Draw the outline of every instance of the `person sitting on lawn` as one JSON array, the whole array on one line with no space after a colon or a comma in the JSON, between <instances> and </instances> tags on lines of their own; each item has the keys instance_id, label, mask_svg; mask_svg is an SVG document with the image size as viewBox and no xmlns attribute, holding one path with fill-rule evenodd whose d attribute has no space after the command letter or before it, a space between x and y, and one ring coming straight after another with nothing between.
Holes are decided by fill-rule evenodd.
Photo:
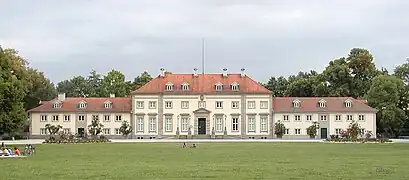
<instances>
[{"instance_id":1,"label":"person sitting on lawn","mask_svg":"<svg viewBox=\"0 0 409 180\"><path fill-rule=\"evenodd\" d=\"M17 156L21 156L21 154L20 150L16 147L14 147L14 152Z\"/></svg>"},{"instance_id":2,"label":"person sitting on lawn","mask_svg":"<svg viewBox=\"0 0 409 180\"><path fill-rule=\"evenodd\" d=\"M194 144L190 147L192 148L196 148L197 147L196 144Z\"/></svg>"},{"instance_id":3,"label":"person sitting on lawn","mask_svg":"<svg viewBox=\"0 0 409 180\"><path fill-rule=\"evenodd\" d=\"M4 154L3 148L1 148L0 151L0 156L3 156Z\"/></svg>"},{"instance_id":4,"label":"person sitting on lawn","mask_svg":"<svg viewBox=\"0 0 409 180\"><path fill-rule=\"evenodd\" d=\"M186 142L184 142L182 148L186 148L187 147Z\"/></svg>"},{"instance_id":5,"label":"person sitting on lawn","mask_svg":"<svg viewBox=\"0 0 409 180\"><path fill-rule=\"evenodd\" d=\"M3 153L5 156L9 156L10 155L9 151L5 148L2 148Z\"/></svg>"}]
</instances>

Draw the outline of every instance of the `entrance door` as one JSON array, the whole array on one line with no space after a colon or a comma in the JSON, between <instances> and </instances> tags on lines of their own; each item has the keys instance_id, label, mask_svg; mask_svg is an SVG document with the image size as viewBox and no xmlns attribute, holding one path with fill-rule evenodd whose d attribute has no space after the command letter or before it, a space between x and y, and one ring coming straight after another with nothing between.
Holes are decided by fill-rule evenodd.
<instances>
[{"instance_id":1,"label":"entrance door","mask_svg":"<svg viewBox=\"0 0 409 180\"><path fill-rule=\"evenodd\" d=\"M205 135L206 133L206 118L198 118L198 134L201 135Z\"/></svg>"},{"instance_id":2,"label":"entrance door","mask_svg":"<svg viewBox=\"0 0 409 180\"><path fill-rule=\"evenodd\" d=\"M321 128L321 139L327 139L327 128Z\"/></svg>"},{"instance_id":3,"label":"entrance door","mask_svg":"<svg viewBox=\"0 0 409 180\"><path fill-rule=\"evenodd\" d=\"M82 137L84 137L84 132L85 134L84 128L78 128L78 132L77 130L79 136Z\"/></svg>"}]
</instances>

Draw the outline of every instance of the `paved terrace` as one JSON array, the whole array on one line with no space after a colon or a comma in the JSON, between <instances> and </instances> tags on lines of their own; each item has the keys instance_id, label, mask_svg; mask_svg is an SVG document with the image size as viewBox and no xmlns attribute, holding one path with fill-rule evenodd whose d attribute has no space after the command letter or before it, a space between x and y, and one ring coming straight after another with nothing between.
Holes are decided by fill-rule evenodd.
<instances>
[{"instance_id":1,"label":"paved terrace","mask_svg":"<svg viewBox=\"0 0 409 180\"><path fill-rule=\"evenodd\" d=\"M146 139L140 140L142 139L112 139L111 141L115 143L169 143L190 142L204 143L233 142L264 142L268 143L281 142L305 143L321 143L325 141L323 140L291 140L269 139ZM43 139L29 139L27 140L14 140L16 141L8 140L0 140L0 142L3 142L7 144L41 144L45 140ZM390 139L395 143L409 143L409 139Z\"/></svg>"}]
</instances>

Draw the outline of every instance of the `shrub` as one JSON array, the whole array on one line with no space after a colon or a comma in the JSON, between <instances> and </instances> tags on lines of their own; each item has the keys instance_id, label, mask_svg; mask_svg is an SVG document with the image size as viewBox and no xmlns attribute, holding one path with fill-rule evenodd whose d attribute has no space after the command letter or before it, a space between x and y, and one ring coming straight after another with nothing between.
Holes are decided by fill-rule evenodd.
<instances>
[{"instance_id":1,"label":"shrub","mask_svg":"<svg viewBox=\"0 0 409 180\"><path fill-rule=\"evenodd\" d=\"M286 129L284 124L279 120L279 122L278 120L275 124L275 130L274 134L278 137L276 138L282 138L282 137L284 134Z\"/></svg>"},{"instance_id":2,"label":"shrub","mask_svg":"<svg viewBox=\"0 0 409 180\"><path fill-rule=\"evenodd\" d=\"M317 122L313 122L313 124L307 128L307 133L310 137L311 138L315 138L317 134L317 130L319 129L319 124Z\"/></svg>"}]
</instances>

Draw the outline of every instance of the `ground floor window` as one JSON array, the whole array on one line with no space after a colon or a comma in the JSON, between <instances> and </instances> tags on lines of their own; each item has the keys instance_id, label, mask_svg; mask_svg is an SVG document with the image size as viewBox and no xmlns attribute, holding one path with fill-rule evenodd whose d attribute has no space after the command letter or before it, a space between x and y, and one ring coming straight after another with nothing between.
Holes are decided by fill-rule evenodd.
<instances>
[{"instance_id":1,"label":"ground floor window","mask_svg":"<svg viewBox=\"0 0 409 180\"><path fill-rule=\"evenodd\" d=\"M110 134L110 129L108 128L104 128L103 130L103 134L106 135L110 135L111 133Z\"/></svg>"},{"instance_id":2,"label":"ground floor window","mask_svg":"<svg viewBox=\"0 0 409 180\"><path fill-rule=\"evenodd\" d=\"M296 130L295 128L295 133L296 135L300 135L301 133L301 129L297 128Z\"/></svg>"},{"instance_id":3,"label":"ground floor window","mask_svg":"<svg viewBox=\"0 0 409 180\"><path fill-rule=\"evenodd\" d=\"M289 134L289 128L287 128L286 130L285 128L284 134L287 135Z\"/></svg>"},{"instance_id":4,"label":"ground floor window","mask_svg":"<svg viewBox=\"0 0 409 180\"><path fill-rule=\"evenodd\" d=\"M151 132L155 132L156 130L156 117L150 117L149 122L149 131Z\"/></svg>"},{"instance_id":5,"label":"ground floor window","mask_svg":"<svg viewBox=\"0 0 409 180\"><path fill-rule=\"evenodd\" d=\"M216 131L219 132L223 131L223 117L221 116L217 116L216 119Z\"/></svg>"},{"instance_id":6,"label":"ground floor window","mask_svg":"<svg viewBox=\"0 0 409 180\"><path fill-rule=\"evenodd\" d=\"M255 132L255 117L248 117L248 131L251 132Z\"/></svg>"},{"instance_id":7,"label":"ground floor window","mask_svg":"<svg viewBox=\"0 0 409 180\"><path fill-rule=\"evenodd\" d=\"M143 132L144 130L144 118L142 117L137 117L137 131L139 132Z\"/></svg>"},{"instance_id":8,"label":"ground floor window","mask_svg":"<svg viewBox=\"0 0 409 180\"><path fill-rule=\"evenodd\" d=\"M40 134L42 135L46 135L47 133L47 129L45 128L40 128Z\"/></svg>"},{"instance_id":9,"label":"ground floor window","mask_svg":"<svg viewBox=\"0 0 409 180\"><path fill-rule=\"evenodd\" d=\"M188 122L189 118L187 117L183 117L181 118L182 124L182 131L184 132L188 131Z\"/></svg>"},{"instance_id":10,"label":"ground floor window","mask_svg":"<svg viewBox=\"0 0 409 180\"><path fill-rule=\"evenodd\" d=\"M338 135L340 135L342 130L343 129L337 128L335 130L335 134Z\"/></svg>"},{"instance_id":11,"label":"ground floor window","mask_svg":"<svg viewBox=\"0 0 409 180\"><path fill-rule=\"evenodd\" d=\"M119 128L115 128L115 134L117 135L121 135L120 129Z\"/></svg>"},{"instance_id":12,"label":"ground floor window","mask_svg":"<svg viewBox=\"0 0 409 180\"><path fill-rule=\"evenodd\" d=\"M63 131L64 134L70 134L71 132L70 128L64 128Z\"/></svg>"},{"instance_id":13,"label":"ground floor window","mask_svg":"<svg viewBox=\"0 0 409 180\"><path fill-rule=\"evenodd\" d=\"M172 117L165 117L165 131L170 132L174 131L173 130L172 125Z\"/></svg>"},{"instance_id":14,"label":"ground floor window","mask_svg":"<svg viewBox=\"0 0 409 180\"><path fill-rule=\"evenodd\" d=\"M232 131L239 131L238 125L239 123L238 124L239 118L237 117L233 117L232 120Z\"/></svg>"},{"instance_id":15,"label":"ground floor window","mask_svg":"<svg viewBox=\"0 0 409 180\"><path fill-rule=\"evenodd\" d=\"M265 132L269 131L268 130L268 124L267 117L260 117L261 128L260 131Z\"/></svg>"}]
</instances>

